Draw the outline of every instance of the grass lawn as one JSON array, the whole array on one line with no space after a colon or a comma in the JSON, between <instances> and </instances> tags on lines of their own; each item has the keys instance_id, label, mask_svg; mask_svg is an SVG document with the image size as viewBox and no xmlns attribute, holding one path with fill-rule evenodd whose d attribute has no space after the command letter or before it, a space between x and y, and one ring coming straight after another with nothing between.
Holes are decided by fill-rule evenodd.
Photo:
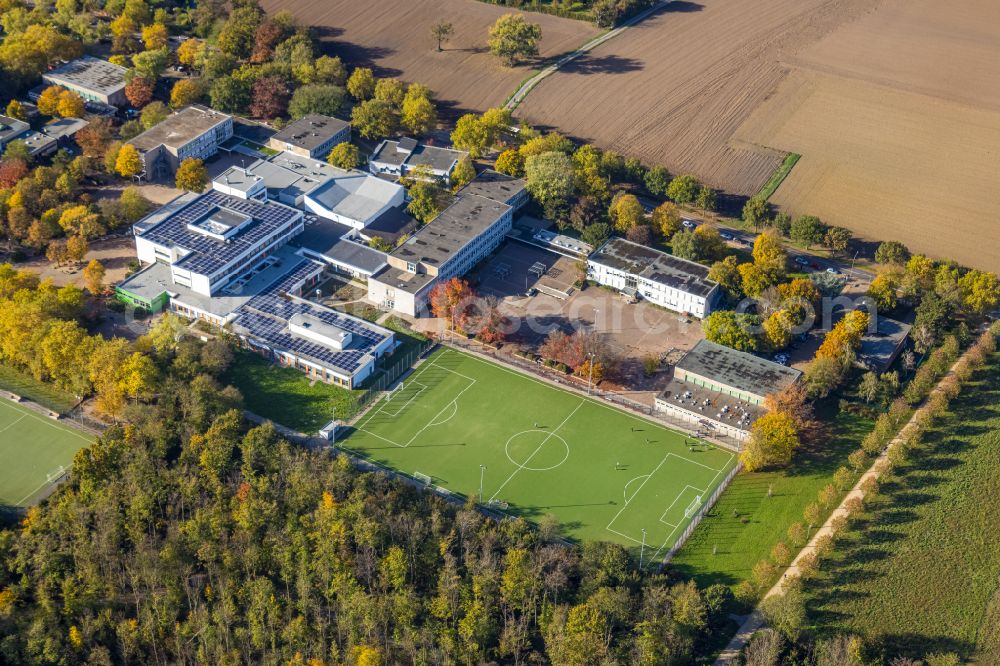
<instances>
[{"instance_id":1,"label":"grass lawn","mask_svg":"<svg viewBox=\"0 0 1000 666\"><path fill-rule=\"evenodd\" d=\"M757 195L766 201L771 197L781 184L801 157L801 155L794 153L788 153L782 163L763 186Z\"/></svg>"},{"instance_id":2,"label":"grass lawn","mask_svg":"<svg viewBox=\"0 0 1000 666\"><path fill-rule=\"evenodd\" d=\"M481 479L484 500L507 504L507 511L534 520L551 513L559 520L567 537L578 540L612 540L631 547L638 556L645 533L645 560L652 563L663 557L687 525L698 495L707 498L737 461L732 453L703 444L688 448L684 435L600 402L567 391L480 358L444 348L428 356L392 397L377 404L338 445L376 462L411 475L418 473L430 476L435 485L464 496L479 495Z\"/></svg>"},{"instance_id":3,"label":"grass lawn","mask_svg":"<svg viewBox=\"0 0 1000 666\"><path fill-rule=\"evenodd\" d=\"M246 408L254 413L301 432L313 433L317 431L334 417L347 418L356 411L356 395L361 393L311 379L298 370L277 365L254 353L237 349L235 359L225 377L225 382L238 388L243 395Z\"/></svg>"},{"instance_id":4,"label":"grass lawn","mask_svg":"<svg viewBox=\"0 0 1000 666\"><path fill-rule=\"evenodd\" d=\"M1000 458L1000 355L995 355L992 366L966 385L961 396L953 402L949 415L925 436L923 444L883 482L879 496L869 505L866 514L839 538L832 556L822 564L820 575L805 585L810 623L821 633L845 631L883 638L890 656L901 654L919 658L930 652L956 652L965 660L976 655L978 663L994 663L1000 652L1000 497L997 487Z\"/></svg>"},{"instance_id":5,"label":"grass lawn","mask_svg":"<svg viewBox=\"0 0 1000 666\"><path fill-rule=\"evenodd\" d=\"M40 382L28 375L8 366L0 365L0 388L29 399L45 407L61 414L70 411L78 402L74 396L59 389L54 386Z\"/></svg>"},{"instance_id":6,"label":"grass lawn","mask_svg":"<svg viewBox=\"0 0 1000 666\"><path fill-rule=\"evenodd\" d=\"M830 437L824 437L810 449L800 451L791 467L783 470L739 474L670 564L671 568L695 579L701 588L718 582L734 586L750 578L752 569L758 561L768 558L774 545L782 541L794 549L786 533L792 523L803 521L803 510L807 505L816 501L819 491L831 482L834 472L859 445L861 440L873 425L872 421L837 409L835 404L825 404L816 412L830 424Z\"/></svg>"},{"instance_id":7,"label":"grass lawn","mask_svg":"<svg viewBox=\"0 0 1000 666\"><path fill-rule=\"evenodd\" d=\"M44 416L22 405L3 399L0 403L0 507L21 507L30 505L41 495L58 475L60 468L68 469L77 450L92 443L92 437Z\"/></svg>"}]
</instances>

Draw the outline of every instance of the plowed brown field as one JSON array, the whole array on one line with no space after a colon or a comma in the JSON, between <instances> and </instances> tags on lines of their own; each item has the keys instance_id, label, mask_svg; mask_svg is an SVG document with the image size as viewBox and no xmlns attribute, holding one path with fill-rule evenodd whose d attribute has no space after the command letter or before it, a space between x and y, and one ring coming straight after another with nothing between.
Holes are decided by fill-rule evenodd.
<instances>
[{"instance_id":1,"label":"plowed brown field","mask_svg":"<svg viewBox=\"0 0 1000 666\"><path fill-rule=\"evenodd\" d=\"M263 0L262 5L269 13L288 9L302 24L313 26L328 53L340 55L349 65L373 66L380 76L392 76L429 86L446 111L482 110L501 104L530 73L534 62L509 69L488 53L486 46L488 28L509 9L470 0ZM542 26L539 60L544 60L574 49L598 33L591 23L530 12L528 19ZM439 54L430 35L431 26L442 19L453 23L455 34Z\"/></svg>"},{"instance_id":2,"label":"plowed brown field","mask_svg":"<svg viewBox=\"0 0 1000 666\"><path fill-rule=\"evenodd\" d=\"M799 153L803 156L771 200L794 213L812 213L870 238L903 240L912 250L994 271L1000 271L1000 5L993 0L966 0L960 3L941 3L928 0L889 0L876 11L830 35L791 61L794 71L737 135L745 139Z\"/></svg>"},{"instance_id":3,"label":"plowed brown field","mask_svg":"<svg viewBox=\"0 0 1000 666\"><path fill-rule=\"evenodd\" d=\"M755 194L781 161L784 154L765 145L753 145L734 140L735 131L786 75L782 59L818 39L871 4L875 0L701 0L697 2L672 2L649 18L568 65L541 83L518 109L518 115L533 123L556 127L576 137L682 172L693 172L712 185L740 194Z\"/></svg>"}]
</instances>

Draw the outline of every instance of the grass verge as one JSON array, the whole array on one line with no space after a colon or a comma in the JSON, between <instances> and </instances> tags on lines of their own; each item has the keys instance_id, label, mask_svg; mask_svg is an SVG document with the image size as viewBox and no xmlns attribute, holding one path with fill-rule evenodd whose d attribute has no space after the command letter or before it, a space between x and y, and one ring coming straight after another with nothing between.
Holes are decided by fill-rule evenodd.
<instances>
[{"instance_id":1,"label":"grass verge","mask_svg":"<svg viewBox=\"0 0 1000 666\"><path fill-rule=\"evenodd\" d=\"M239 389L243 395L246 408L254 413L301 432L316 432L336 415L337 419L347 419L357 411L356 396L361 393L311 379L298 370L273 364L261 356L245 350L236 350L234 360L224 380Z\"/></svg>"},{"instance_id":2,"label":"grass verge","mask_svg":"<svg viewBox=\"0 0 1000 666\"><path fill-rule=\"evenodd\" d=\"M780 541L793 548L786 533L793 523L802 522L804 508L815 501L820 490L832 482L833 475L872 427L872 421L851 413L837 410L835 404L823 403L817 411L817 416L830 424L830 436L801 451L790 468L780 470L739 474L669 565L684 576L694 578L700 587L721 583L734 587L743 581L751 579L754 565L770 556L773 549ZM827 515L836 505L840 498L824 511Z\"/></svg>"},{"instance_id":3,"label":"grass verge","mask_svg":"<svg viewBox=\"0 0 1000 666\"><path fill-rule=\"evenodd\" d=\"M788 153L782 163L763 186L757 195L766 201L771 197L781 184L801 157L801 155L796 153Z\"/></svg>"}]
</instances>

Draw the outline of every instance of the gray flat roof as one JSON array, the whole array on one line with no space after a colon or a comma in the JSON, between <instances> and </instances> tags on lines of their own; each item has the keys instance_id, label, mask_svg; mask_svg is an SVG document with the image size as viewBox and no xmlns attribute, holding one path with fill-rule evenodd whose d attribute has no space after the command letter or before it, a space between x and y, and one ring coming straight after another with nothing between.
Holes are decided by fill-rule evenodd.
<instances>
[{"instance_id":1,"label":"gray flat roof","mask_svg":"<svg viewBox=\"0 0 1000 666\"><path fill-rule=\"evenodd\" d=\"M709 379L716 383L754 394L764 396L778 392L796 381L802 373L798 370L759 357L749 353L740 351L703 339L677 363L676 367Z\"/></svg>"},{"instance_id":2,"label":"gray flat roof","mask_svg":"<svg viewBox=\"0 0 1000 666\"><path fill-rule=\"evenodd\" d=\"M48 123L41 128L42 132L57 139L74 136L80 130L89 125L88 121L77 118L61 118Z\"/></svg>"},{"instance_id":3,"label":"gray flat roof","mask_svg":"<svg viewBox=\"0 0 1000 666\"><path fill-rule=\"evenodd\" d=\"M343 237L351 232L353 228L328 220L320 219L306 226L304 232L294 238L291 243L315 254L371 274L375 273L386 264L387 254Z\"/></svg>"},{"instance_id":4,"label":"gray flat roof","mask_svg":"<svg viewBox=\"0 0 1000 666\"><path fill-rule=\"evenodd\" d=\"M31 131L18 139L24 141L30 153L34 155L57 143L57 139L41 132Z\"/></svg>"},{"instance_id":5,"label":"gray flat roof","mask_svg":"<svg viewBox=\"0 0 1000 666\"><path fill-rule=\"evenodd\" d=\"M491 170L485 170L462 189L460 193L474 194L503 203L507 203L526 188L526 182L521 179Z\"/></svg>"},{"instance_id":6,"label":"gray flat roof","mask_svg":"<svg viewBox=\"0 0 1000 666\"><path fill-rule=\"evenodd\" d=\"M359 172L352 172L331 177L311 191L307 196L332 212L353 220L366 221L375 216L397 196L403 191L402 186L379 179L372 175Z\"/></svg>"},{"instance_id":7,"label":"gray flat roof","mask_svg":"<svg viewBox=\"0 0 1000 666\"><path fill-rule=\"evenodd\" d=\"M125 80L126 68L114 64L108 61L86 55L42 74L43 78L54 83L65 84L82 89L88 90L106 96L116 93L125 87Z\"/></svg>"},{"instance_id":8,"label":"gray flat roof","mask_svg":"<svg viewBox=\"0 0 1000 666\"><path fill-rule=\"evenodd\" d=\"M396 166L406 165L411 168L418 165L426 165L435 170L447 171L464 156L468 154L467 152L421 144L417 144L412 151L399 150L400 141L384 140L372 156L370 161Z\"/></svg>"},{"instance_id":9,"label":"gray flat roof","mask_svg":"<svg viewBox=\"0 0 1000 666\"><path fill-rule=\"evenodd\" d=\"M14 139L27 132L30 128L29 124L23 121L12 118L6 116L0 115L0 145L4 144L9 141Z\"/></svg>"},{"instance_id":10,"label":"gray flat roof","mask_svg":"<svg viewBox=\"0 0 1000 666\"><path fill-rule=\"evenodd\" d=\"M291 123L271 137L273 140L293 145L310 151L350 127L350 123L333 117L313 113L305 116Z\"/></svg>"},{"instance_id":11,"label":"gray flat roof","mask_svg":"<svg viewBox=\"0 0 1000 666\"><path fill-rule=\"evenodd\" d=\"M590 262L635 275L701 297L706 297L718 284L708 279L709 268L697 263L690 261L620 238L613 238L605 243L598 251L589 257Z\"/></svg>"},{"instance_id":12,"label":"gray flat roof","mask_svg":"<svg viewBox=\"0 0 1000 666\"><path fill-rule=\"evenodd\" d=\"M892 362L897 351L909 335L912 325L878 315L876 319L877 333L866 333L862 338L858 356L867 366L882 371Z\"/></svg>"},{"instance_id":13,"label":"gray flat roof","mask_svg":"<svg viewBox=\"0 0 1000 666\"><path fill-rule=\"evenodd\" d=\"M177 149L202 135L231 118L231 116L200 105L192 105L179 110L148 130L137 136L128 142L135 146L140 152L145 152L162 145Z\"/></svg>"},{"instance_id":14,"label":"gray flat roof","mask_svg":"<svg viewBox=\"0 0 1000 666\"><path fill-rule=\"evenodd\" d=\"M493 201L474 194L461 195L436 218L419 230L402 245L390 254L410 262L418 262L440 267L455 253L481 234L512 208L508 205Z\"/></svg>"},{"instance_id":15,"label":"gray flat roof","mask_svg":"<svg viewBox=\"0 0 1000 666\"><path fill-rule=\"evenodd\" d=\"M162 222L201 196L201 193L191 192L185 192L172 199L161 207L157 208L132 225L134 235L138 235Z\"/></svg>"},{"instance_id":16,"label":"gray flat roof","mask_svg":"<svg viewBox=\"0 0 1000 666\"><path fill-rule=\"evenodd\" d=\"M237 191L247 193L259 182L263 180L262 176L254 174L247 169L236 166L231 166L225 171L214 178L213 181Z\"/></svg>"}]
</instances>

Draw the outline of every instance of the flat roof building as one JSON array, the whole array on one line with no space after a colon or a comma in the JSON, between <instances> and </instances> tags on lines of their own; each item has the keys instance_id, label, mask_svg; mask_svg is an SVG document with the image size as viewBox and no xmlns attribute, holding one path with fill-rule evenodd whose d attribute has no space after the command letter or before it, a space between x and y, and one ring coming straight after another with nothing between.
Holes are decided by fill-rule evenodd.
<instances>
[{"instance_id":1,"label":"flat roof building","mask_svg":"<svg viewBox=\"0 0 1000 666\"><path fill-rule=\"evenodd\" d=\"M144 164L144 174L146 178L155 179L173 174L184 159L195 158L204 160L214 155L218 150L219 146L233 135L233 121L231 116L200 105L190 105L172 114L156 125L129 141L139 152Z\"/></svg>"},{"instance_id":2,"label":"flat roof building","mask_svg":"<svg viewBox=\"0 0 1000 666\"><path fill-rule=\"evenodd\" d=\"M766 396L778 392L800 380L801 371L740 351L702 339L675 366L673 376L663 391L656 397L654 406L657 411L679 421L694 425L705 435L723 441L728 439L740 444L748 439L753 422L767 411L763 406Z\"/></svg>"},{"instance_id":3,"label":"flat roof building","mask_svg":"<svg viewBox=\"0 0 1000 666\"><path fill-rule=\"evenodd\" d=\"M614 288L633 299L641 298L665 308L703 318L711 313L720 292L719 284L707 278L709 269L702 265L620 238L612 238L588 258L587 277L600 284Z\"/></svg>"},{"instance_id":4,"label":"flat roof building","mask_svg":"<svg viewBox=\"0 0 1000 666\"><path fill-rule=\"evenodd\" d=\"M473 194L465 194L463 189L451 205L436 218L420 229L387 256L388 266L368 280L369 299L385 308L416 316L424 310L429 292L437 282L463 275L497 248L510 230L513 210L511 206Z\"/></svg>"},{"instance_id":5,"label":"flat roof building","mask_svg":"<svg viewBox=\"0 0 1000 666\"><path fill-rule=\"evenodd\" d=\"M762 404L766 396L777 393L798 380L802 373L798 370L757 356L706 340L702 340L675 365L674 378L708 388L754 404Z\"/></svg>"},{"instance_id":6,"label":"flat roof building","mask_svg":"<svg viewBox=\"0 0 1000 666\"><path fill-rule=\"evenodd\" d=\"M292 152L305 157L324 160L335 145L351 141L351 124L343 120L319 114L312 113L292 122L269 138L267 145L274 150Z\"/></svg>"},{"instance_id":7,"label":"flat roof building","mask_svg":"<svg viewBox=\"0 0 1000 666\"><path fill-rule=\"evenodd\" d=\"M494 201L509 205L516 211L523 207L529 200L529 194L524 180L492 170L484 170L462 189L462 193L478 195Z\"/></svg>"},{"instance_id":8,"label":"flat roof building","mask_svg":"<svg viewBox=\"0 0 1000 666\"><path fill-rule=\"evenodd\" d=\"M30 131L30 126L26 122L5 116L0 115L0 153L5 148L7 144L14 140L21 139Z\"/></svg>"},{"instance_id":9,"label":"flat roof building","mask_svg":"<svg viewBox=\"0 0 1000 666\"><path fill-rule=\"evenodd\" d=\"M43 81L48 84L60 86L77 93L86 100L118 107L127 106L128 101L125 95L125 83L126 68L114 64L109 61L86 55L42 74Z\"/></svg>"},{"instance_id":10,"label":"flat roof building","mask_svg":"<svg viewBox=\"0 0 1000 666\"><path fill-rule=\"evenodd\" d=\"M397 176L407 176L417 165L425 168L435 177L444 180L449 179L454 169L462 158L468 155L468 152L420 144L413 138L404 138L397 140L383 140L376 148L369 161L369 168L373 174L385 174Z\"/></svg>"},{"instance_id":11,"label":"flat roof building","mask_svg":"<svg viewBox=\"0 0 1000 666\"><path fill-rule=\"evenodd\" d=\"M224 290L239 287L267 256L303 230L303 213L276 202L264 202L235 197L212 190L178 209L136 237L137 257L144 263L162 262L171 267L172 281L204 296L213 296Z\"/></svg>"},{"instance_id":12,"label":"flat roof building","mask_svg":"<svg viewBox=\"0 0 1000 666\"><path fill-rule=\"evenodd\" d=\"M875 314L876 326L875 332L868 330L862 338L858 356L859 363L868 369L880 373L885 372L903 350L913 325Z\"/></svg>"}]
</instances>

